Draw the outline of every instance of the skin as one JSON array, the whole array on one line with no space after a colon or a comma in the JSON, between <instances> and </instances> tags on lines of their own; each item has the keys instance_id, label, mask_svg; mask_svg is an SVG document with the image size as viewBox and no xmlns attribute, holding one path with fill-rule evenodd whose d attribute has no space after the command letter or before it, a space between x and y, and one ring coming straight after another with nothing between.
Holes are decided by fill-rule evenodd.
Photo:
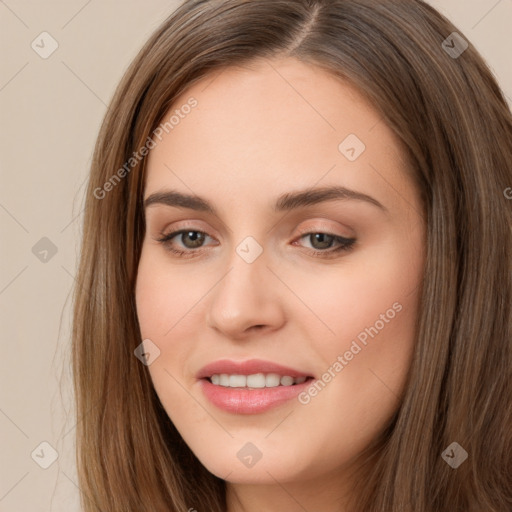
<instances>
[{"instance_id":1,"label":"skin","mask_svg":"<svg viewBox=\"0 0 512 512\"><path fill-rule=\"evenodd\" d=\"M148 368L158 396L184 440L209 471L227 481L228 511L260 511L347 510L344 506L358 454L382 431L398 408L411 360L425 252L425 225L420 198L399 140L357 90L318 67L289 58L259 59L243 67L229 68L201 80L178 98L169 113L194 96L199 104L150 151L144 196L170 189L201 196L213 204L219 215L156 203L146 208L146 232L138 272L136 299L142 338L152 340L161 353ZM265 359L296 368L319 378L347 351L360 333L374 324L397 302L402 309L355 355L307 405L295 399L264 413L249 416L219 410L206 399L195 376L204 365L219 359ZM361 200L333 200L287 212L273 212L272 205L280 194L332 185L343 186L374 197L387 211ZM300 229L307 233L328 233L358 240L350 251L331 253L331 259L311 252L333 250L313 237L301 235ZM351 133L365 143L366 150L351 163L337 147ZM264 251L253 263L247 263L235 250L248 235L254 238ZM236 453L249 441L261 451L263 457L250 469L240 462ZM178 235L166 246L156 239L181 228L208 234L196 250L192 238ZM181 257L170 252L168 246L195 253L194 257Z\"/></svg>"}]
</instances>

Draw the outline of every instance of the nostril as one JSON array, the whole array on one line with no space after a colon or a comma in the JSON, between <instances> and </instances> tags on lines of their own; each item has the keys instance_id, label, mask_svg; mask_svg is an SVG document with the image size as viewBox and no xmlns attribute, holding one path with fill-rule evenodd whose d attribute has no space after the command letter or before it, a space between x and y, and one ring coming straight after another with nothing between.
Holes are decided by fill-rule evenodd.
<instances>
[{"instance_id":1,"label":"nostril","mask_svg":"<svg viewBox=\"0 0 512 512\"><path fill-rule=\"evenodd\" d=\"M260 330L264 328L266 326L261 324L262 325L255 325L250 328L250 330Z\"/></svg>"}]
</instances>

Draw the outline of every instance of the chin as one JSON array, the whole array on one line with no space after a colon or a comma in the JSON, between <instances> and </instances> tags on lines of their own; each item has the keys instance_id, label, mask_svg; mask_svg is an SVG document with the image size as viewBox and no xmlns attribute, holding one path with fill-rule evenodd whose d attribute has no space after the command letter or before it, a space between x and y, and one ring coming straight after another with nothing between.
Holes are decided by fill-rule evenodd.
<instances>
[{"instance_id":1,"label":"chin","mask_svg":"<svg viewBox=\"0 0 512 512\"><path fill-rule=\"evenodd\" d=\"M233 446L224 446L214 452L204 453L195 452L197 456L206 469L216 476L231 483L262 484L270 484L275 485L276 481L281 482L305 480L310 476L315 465L314 461L305 462L305 457L296 452L297 444L282 446L278 449L269 447L263 440L255 443L245 442L241 443L237 440L231 440Z\"/></svg>"}]
</instances>

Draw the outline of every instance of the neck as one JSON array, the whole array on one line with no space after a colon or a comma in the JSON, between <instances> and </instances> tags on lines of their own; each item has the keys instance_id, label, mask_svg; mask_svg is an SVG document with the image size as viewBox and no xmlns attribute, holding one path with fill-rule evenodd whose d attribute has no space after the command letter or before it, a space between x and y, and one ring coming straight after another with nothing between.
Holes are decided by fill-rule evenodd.
<instances>
[{"instance_id":1,"label":"neck","mask_svg":"<svg viewBox=\"0 0 512 512\"><path fill-rule=\"evenodd\" d=\"M349 495L349 480L345 471L338 470L327 474L323 474L311 479L280 482L268 472L271 482L259 483L235 483L227 482L226 489L227 512L260 512L264 510L268 512L300 512L318 510L325 512L348 512L347 500Z\"/></svg>"}]
</instances>

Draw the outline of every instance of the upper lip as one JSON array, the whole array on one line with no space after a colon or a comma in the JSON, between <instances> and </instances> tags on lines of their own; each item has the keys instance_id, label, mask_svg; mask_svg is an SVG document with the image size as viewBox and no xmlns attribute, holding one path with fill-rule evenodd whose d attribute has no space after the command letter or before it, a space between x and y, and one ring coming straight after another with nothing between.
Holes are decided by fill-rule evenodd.
<instances>
[{"instance_id":1,"label":"upper lip","mask_svg":"<svg viewBox=\"0 0 512 512\"><path fill-rule=\"evenodd\" d=\"M208 364L199 370L196 376L198 379L211 377L212 375L219 374L242 375L251 375L259 373L275 373L282 376L299 377L310 377L311 375L296 369L265 360L255 359L240 361L222 359Z\"/></svg>"}]
</instances>

